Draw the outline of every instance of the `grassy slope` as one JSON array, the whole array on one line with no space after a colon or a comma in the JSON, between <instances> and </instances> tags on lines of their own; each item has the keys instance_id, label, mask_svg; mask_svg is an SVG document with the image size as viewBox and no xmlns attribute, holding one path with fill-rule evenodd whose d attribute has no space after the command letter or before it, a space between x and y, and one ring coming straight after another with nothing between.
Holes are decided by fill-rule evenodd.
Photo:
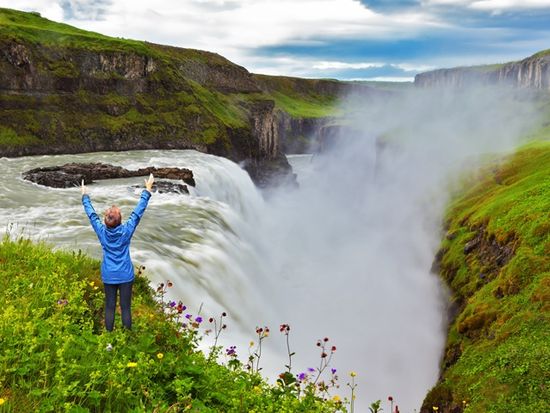
<instances>
[{"instance_id":1,"label":"grassy slope","mask_svg":"<svg viewBox=\"0 0 550 413\"><path fill-rule=\"evenodd\" d=\"M67 93L31 96L6 94L2 96L4 107L0 114L0 145L6 147L26 147L41 146L78 148L80 140L100 142L107 136L114 137L123 146L131 146L135 135L147 143L145 147L158 145L174 136L184 140L188 146L217 144L217 148L231 149L228 130L249 130L248 109L257 100L274 100L278 108L286 112L293 118L316 118L335 115L337 98L333 92L323 93L315 85L320 82L339 83L335 81L298 80L302 88L297 92L289 78L271 77L271 91L254 93L228 93L204 83L200 84L189 77L215 68L222 73L230 73L238 68L222 56L204 51L163 46L144 42L106 36L48 20L36 14L0 8L0 38L5 45L14 40L27 45L33 52L36 68L42 76L52 77L63 83L69 83L82 75L71 60L71 53L125 53L152 58L159 69L151 75L149 81L155 82L155 93L132 95L116 94L115 89L108 95L82 89L68 96ZM124 82L120 75L114 72L93 74L101 81ZM239 132L242 137L247 132Z\"/></svg>"},{"instance_id":2,"label":"grassy slope","mask_svg":"<svg viewBox=\"0 0 550 413\"><path fill-rule=\"evenodd\" d=\"M133 305L134 327L130 334L122 330L117 315L114 333L103 333L102 320L103 294L99 277L99 263L79 254L53 251L45 245L36 245L24 240L14 241L5 239L0 244L0 356L0 398L6 401L0 408L1 412L19 412L154 411L234 412L239 411L276 412L327 412L336 410L337 403L313 397L297 398L294 393L269 386L256 374L251 374L240 368L233 369L211 362L196 347L198 337L195 329L180 331L154 299L144 277L138 277L135 284ZM106 351L107 343L112 343L113 351Z\"/></svg>"},{"instance_id":3,"label":"grassy slope","mask_svg":"<svg viewBox=\"0 0 550 413\"><path fill-rule=\"evenodd\" d=\"M275 101L277 107L295 118L319 118L332 116L336 116L340 114L338 107L340 102L339 89L343 83L335 80L321 79L304 79L281 76L253 75L264 91Z\"/></svg>"},{"instance_id":4,"label":"grassy slope","mask_svg":"<svg viewBox=\"0 0 550 413\"><path fill-rule=\"evenodd\" d=\"M528 145L502 163L487 169L483 178L472 185L468 191L453 202L447 213L448 234L442 245L441 274L453 291L453 296L462 309L450 327L444 364L443 381L428 394L424 406L463 407L465 401L466 412L524 412L545 411L550 401L550 388L547 383L550 376L550 265L550 142L542 142ZM464 251L467 244L476 238L480 241L471 252Z\"/></svg>"}]
</instances>

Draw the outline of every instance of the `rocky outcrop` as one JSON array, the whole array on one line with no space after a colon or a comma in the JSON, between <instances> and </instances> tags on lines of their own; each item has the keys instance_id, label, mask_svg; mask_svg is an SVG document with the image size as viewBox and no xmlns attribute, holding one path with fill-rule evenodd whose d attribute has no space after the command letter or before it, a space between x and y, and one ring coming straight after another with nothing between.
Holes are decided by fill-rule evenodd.
<instances>
[{"instance_id":1,"label":"rocky outcrop","mask_svg":"<svg viewBox=\"0 0 550 413\"><path fill-rule=\"evenodd\" d=\"M478 290L495 279L514 256L520 242L513 234L509 234L504 241L497 240L496 236L488 232L486 226L471 228L473 235L462 247L466 267L469 274L475 274L475 290ZM427 393L419 413L433 413L433 406L437 406L440 413L462 413L468 405L461 397L456 397L447 382L443 380L444 373L462 357L463 347L459 342L447 343L441 363L442 372L439 382ZM475 312L466 314L465 310L470 296L462 294L454 288L453 295L453 300L449 305L447 317L451 324L456 324L456 332L470 342L476 342L486 337L491 326L496 320L496 312L490 309L485 309ZM459 269L445 262L446 257L450 252L449 248L441 248L437 253L432 266L432 271L439 273L449 286L456 285L456 281L459 277ZM506 283L495 288L491 294L499 300L506 296L516 294L518 290L514 283ZM458 242L456 233L448 232L445 237L449 242Z\"/></svg>"},{"instance_id":2,"label":"rocky outcrop","mask_svg":"<svg viewBox=\"0 0 550 413\"><path fill-rule=\"evenodd\" d=\"M436 70L419 74L415 76L415 85L421 87L462 87L469 84L506 84L520 88L527 88L539 90L550 91L550 51L537 53L537 54L518 62L513 62L505 64L488 66L466 67Z\"/></svg>"},{"instance_id":3,"label":"rocky outcrop","mask_svg":"<svg viewBox=\"0 0 550 413\"><path fill-rule=\"evenodd\" d=\"M101 163L71 163L60 166L44 167L30 170L23 173L23 179L42 185L57 188L66 188L80 186L83 181L86 184L91 184L96 180L123 178L146 176L152 174L157 178L162 178L174 180L180 180L191 186L195 186L195 181L191 170L184 168L159 168L153 167L141 168L137 170L129 170L119 166L115 166ZM167 192L170 188L174 191L188 192L187 187L177 184L159 183L159 188Z\"/></svg>"},{"instance_id":4,"label":"rocky outcrop","mask_svg":"<svg viewBox=\"0 0 550 413\"><path fill-rule=\"evenodd\" d=\"M279 112L279 130L282 152L291 154L312 153L318 152L323 129L329 124L333 122L333 118L329 117L317 118L294 118L283 112Z\"/></svg>"}]
</instances>

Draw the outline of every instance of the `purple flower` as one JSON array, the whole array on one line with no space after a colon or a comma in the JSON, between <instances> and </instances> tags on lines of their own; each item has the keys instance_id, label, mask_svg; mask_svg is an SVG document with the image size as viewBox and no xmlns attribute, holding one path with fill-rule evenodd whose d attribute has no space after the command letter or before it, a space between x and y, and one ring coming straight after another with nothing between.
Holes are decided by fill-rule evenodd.
<instances>
[{"instance_id":1,"label":"purple flower","mask_svg":"<svg viewBox=\"0 0 550 413\"><path fill-rule=\"evenodd\" d=\"M178 304L174 301L171 301L169 304L169 306L173 308L174 307Z\"/></svg>"},{"instance_id":2,"label":"purple flower","mask_svg":"<svg viewBox=\"0 0 550 413\"><path fill-rule=\"evenodd\" d=\"M333 368L332 367L331 372L333 375L337 372L337 369Z\"/></svg>"},{"instance_id":3,"label":"purple flower","mask_svg":"<svg viewBox=\"0 0 550 413\"><path fill-rule=\"evenodd\" d=\"M303 381L307 378L307 374L303 372L299 374L298 373L297 377L299 381Z\"/></svg>"},{"instance_id":4,"label":"purple flower","mask_svg":"<svg viewBox=\"0 0 550 413\"><path fill-rule=\"evenodd\" d=\"M309 369L308 367L308 371L311 372L315 372L315 369L310 367Z\"/></svg>"},{"instance_id":5,"label":"purple flower","mask_svg":"<svg viewBox=\"0 0 550 413\"><path fill-rule=\"evenodd\" d=\"M236 346L233 345L226 349L226 352L227 356L236 356Z\"/></svg>"},{"instance_id":6,"label":"purple flower","mask_svg":"<svg viewBox=\"0 0 550 413\"><path fill-rule=\"evenodd\" d=\"M191 314L187 314L186 313L185 318L190 320L192 317L192 315Z\"/></svg>"},{"instance_id":7,"label":"purple flower","mask_svg":"<svg viewBox=\"0 0 550 413\"><path fill-rule=\"evenodd\" d=\"M199 316L195 318L195 320L197 323L201 323L203 321L202 317Z\"/></svg>"}]
</instances>

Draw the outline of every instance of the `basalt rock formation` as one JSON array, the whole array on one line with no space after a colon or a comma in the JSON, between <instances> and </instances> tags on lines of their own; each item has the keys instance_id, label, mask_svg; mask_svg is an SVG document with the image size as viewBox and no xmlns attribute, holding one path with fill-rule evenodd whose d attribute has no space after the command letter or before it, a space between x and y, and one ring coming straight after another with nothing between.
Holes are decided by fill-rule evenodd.
<instances>
[{"instance_id":1,"label":"basalt rock formation","mask_svg":"<svg viewBox=\"0 0 550 413\"><path fill-rule=\"evenodd\" d=\"M83 181L86 184L92 184L96 180L136 177L152 174L157 178L162 178L174 180L180 180L191 186L195 186L195 181L191 170L184 168L161 168L149 167L136 170L129 170L119 166L100 163L71 163L60 166L44 167L30 170L23 173L23 179L42 185L57 188L66 188L80 186ZM174 183L158 182L156 187L159 192L179 192L188 193L188 189L185 185Z\"/></svg>"},{"instance_id":2,"label":"basalt rock formation","mask_svg":"<svg viewBox=\"0 0 550 413\"><path fill-rule=\"evenodd\" d=\"M463 67L436 70L419 74L415 76L415 85L421 87L461 87L470 84L505 84L520 88L528 88L537 90L550 91L550 49L539 53L518 62L514 62L498 65Z\"/></svg>"}]
</instances>

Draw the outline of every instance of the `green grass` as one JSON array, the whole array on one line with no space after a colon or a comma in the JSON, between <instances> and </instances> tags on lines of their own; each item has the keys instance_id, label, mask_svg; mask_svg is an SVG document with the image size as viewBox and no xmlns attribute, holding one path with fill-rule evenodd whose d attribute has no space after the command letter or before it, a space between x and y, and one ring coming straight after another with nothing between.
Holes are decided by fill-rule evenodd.
<instances>
[{"instance_id":1,"label":"green grass","mask_svg":"<svg viewBox=\"0 0 550 413\"><path fill-rule=\"evenodd\" d=\"M294 118L316 118L337 116L341 114L339 107L341 97L339 94L343 83L338 81L327 79L307 79L279 76L254 75L255 80L257 81L264 92L275 101L277 108L284 111Z\"/></svg>"},{"instance_id":2,"label":"green grass","mask_svg":"<svg viewBox=\"0 0 550 413\"><path fill-rule=\"evenodd\" d=\"M278 108L284 111L294 118L319 118L333 116L337 116L341 113L337 108L337 99L334 97L318 97L304 96L296 94L287 94L280 92L272 92L270 95L274 100Z\"/></svg>"},{"instance_id":3,"label":"green grass","mask_svg":"<svg viewBox=\"0 0 550 413\"><path fill-rule=\"evenodd\" d=\"M495 162L484 171L483 177L468 183L469 189L452 203L447 214L448 236L442 244L441 274L453 291L453 297L460 310L450 328L444 360L443 380L428 394L425 405L462 406L463 399L467 404L466 412L523 412L544 411L550 400L548 381L550 374L550 237L550 142L536 142L528 145L501 162ZM466 244L477 238L481 242L470 252L465 252ZM499 256L508 258L499 262Z\"/></svg>"},{"instance_id":4,"label":"green grass","mask_svg":"<svg viewBox=\"0 0 550 413\"><path fill-rule=\"evenodd\" d=\"M235 360L227 365L219 365L196 347L201 337L197 328L178 329L176 313L166 314L167 305L159 305L143 276L136 277L133 301L133 331L127 332L120 327L120 316L116 316L115 330L111 333L103 332L103 299L98 262L78 253L52 251L47 245L5 238L0 244L0 365L0 399L4 400L0 412L165 412L169 411L216 412L335 412L340 404L323 398L306 389L300 395L291 387L269 385L258 374L248 372ZM112 352L106 349L112 343Z\"/></svg>"},{"instance_id":5,"label":"green grass","mask_svg":"<svg viewBox=\"0 0 550 413\"><path fill-rule=\"evenodd\" d=\"M114 38L97 33L79 29L69 25L48 20L34 13L26 13L11 9L0 8L0 32L4 38L12 38L26 41L32 43L48 46L59 46L71 48L84 48L90 50L131 51L140 54L151 54L151 49L143 42L118 38Z\"/></svg>"}]
</instances>

